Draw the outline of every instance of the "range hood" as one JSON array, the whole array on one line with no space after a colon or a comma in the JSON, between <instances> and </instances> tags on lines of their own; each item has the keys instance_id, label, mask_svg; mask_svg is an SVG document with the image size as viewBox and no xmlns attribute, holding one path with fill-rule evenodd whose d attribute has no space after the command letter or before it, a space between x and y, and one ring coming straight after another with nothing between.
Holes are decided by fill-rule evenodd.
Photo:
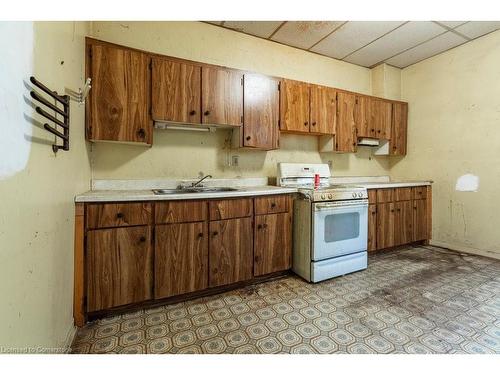
<instances>
[{"instance_id":1,"label":"range hood","mask_svg":"<svg viewBox=\"0 0 500 375\"><path fill-rule=\"evenodd\" d=\"M200 131L209 132L214 132L218 129L232 129L239 128L242 126L240 125L203 124L182 123L178 122L169 122L158 120L154 120L154 129L175 130Z\"/></svg>"},{"instance_id":2,"label":"range hood","mask_svg":"<svg viewBox=\"0 0 500 375\"><path fill-rule=\"evenodd\" d=\"M377 147L380 145L380 141L377 139L362 137L363 138L358 138L358 140L357 144L361 146L364 146Z\"/></svg>"}]
</instances>

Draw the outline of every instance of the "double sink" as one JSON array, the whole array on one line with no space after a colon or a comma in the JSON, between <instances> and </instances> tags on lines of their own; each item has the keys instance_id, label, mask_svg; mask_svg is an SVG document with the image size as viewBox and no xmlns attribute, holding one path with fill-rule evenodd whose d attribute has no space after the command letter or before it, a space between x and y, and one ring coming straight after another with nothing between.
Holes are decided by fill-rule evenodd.
<instances>
[{"instance_id":1,"label":"double sink","mask_svg":"<svg viewBox=\"0 0 500 375\"><path fill-rule=\"evenodd\" d=\"M240 189L228 187L185 187L187 188L167 189L156 189L152 192L157 195L183 194L199 193L216 192L226 192L237 191Z\"/></svg>"}]
</instances>

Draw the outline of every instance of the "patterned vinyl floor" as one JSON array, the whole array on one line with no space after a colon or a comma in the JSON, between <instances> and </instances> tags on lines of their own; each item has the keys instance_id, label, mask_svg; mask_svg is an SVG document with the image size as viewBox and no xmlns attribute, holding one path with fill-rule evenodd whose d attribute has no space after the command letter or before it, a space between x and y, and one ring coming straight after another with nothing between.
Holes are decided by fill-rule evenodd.
<instances>
[{"instance_id":1,"label":"patterned vinyl floor","mask_svg":"<svg viewBox=\"0 0 500 375\"><path fill-rule=\"evenodd\" d=\"M295 276L291 276L218 295L109 318L91 323L78 331L71 351L75 353L500 353L500 261L476 256L466 255L431 247L410 247L371 256L366 270L317 284L310 284Z\"/></svg>"}]
</instances>

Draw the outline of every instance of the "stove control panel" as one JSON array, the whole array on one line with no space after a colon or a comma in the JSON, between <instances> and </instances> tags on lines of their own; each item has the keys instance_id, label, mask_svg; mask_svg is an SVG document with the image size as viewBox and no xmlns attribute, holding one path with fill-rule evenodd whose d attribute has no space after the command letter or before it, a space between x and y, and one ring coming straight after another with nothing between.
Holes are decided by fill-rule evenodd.
<instances>
[{"instance_id":1,"label":"stove control panel","mask_svg":"<svg viewBox=\"0 0 500 375\"><path fill-rule=\"evenodd\" d=\"M303 189L299 189L299 192L306 196L309 199L316 202L321 201L330 201L351 200L368 199L368 194L366 188L356 187L349 188L340 188L336 189L334 188L326 190Z\"/></svg>"}]
</instances>

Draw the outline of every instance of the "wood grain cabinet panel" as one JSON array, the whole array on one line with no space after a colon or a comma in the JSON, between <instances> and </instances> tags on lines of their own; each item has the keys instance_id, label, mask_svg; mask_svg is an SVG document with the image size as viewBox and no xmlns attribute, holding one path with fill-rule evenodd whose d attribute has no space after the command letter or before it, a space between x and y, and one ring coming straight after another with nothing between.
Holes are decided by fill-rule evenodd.
<instances>
[{"instance_id":1,"label":"wood grain cabinet panel","mask_svg":"<svg viewBox=\"0 0 500 375\"><path fill-rule=\"evenodd\" d=\"M371 98L371 121L375 126L375 132L376 130L375 138L380 139L390 139L391 135L392 113L392 103L385 100L375 99Z\"/></svg>"},{"instance_id":2,"label":"wood grain cabinet panel","mask_svg":"<svg viewBox=\"0 0 500 375\"><path fill-rule=\"evenodd\" d=\"M303 82L287 80L282 80L280 95L280 129L284 131L305 133L309 133L310 129L309 119L310 97L309 84Z\"/></svg>"},{"instance_id":3,"label":"wood grain cabinet panel","mask_svg":"<svg viewBox=\"0 0 500 375\"><path fill-rule=\"evenodd\" d=\"M394 102L392 105L392 122L391 126L390 147L390 155L397 155L402 156L406 155L407 151L407 131L408 109L408 103Z\"/></svg>"},{"instance_id":4,"label":"wood grain cabinet panel","mask_svg":"<svg viewBox=\"0 0 500 375\"><path fill-rule=\"evenodd\" d=\"M255 239L254 262L254 276L259 276L271 273L290 269L292 260L292 215L289 213L279 213L281 214L260 215L255 217Z\"/></svg>"},{"instance_id":5,"label":"wood grain cabinet panel","mask_svg":"<svg viewBox=\"0 0 500 375\"><path fill-rule=\"evenodd\" d=\"M87 204L86 225L88 229L103 228L129 226L150 224L152 220L152 208L151 203L145 202L147 203L107 203Z\"/></svg>"},{"instance_id":6,"label":"wood grain cabinet panel","mask_svg":"<svg viewBox=\"0 0 500 375\"><path fill-rule=\"evenodd\" d=\"M253 241L252 218L241 218L228 220L214 221L209 222L209 234L210 238L209 247L209 286L212 287L226 285L242 281L248 280L252 278L253 259Z\"/></svg>"},{"instance_id":7,"label":"wood grain cabinet panel","mask_svg":"<svg viewBox=\"0 0 500 375\"><path fill-rule=\"evenodd\" d=\"M340 152L355 152L357 148L356 121L355 120L356 100L356 96L350 93L338 92L337 97L337 112L335 138L335 151Z\"/></svg>"},{"instance_id":8,"label":"wood grain cabinet panel","mask_svg":"<svg viewBox=\"0 0 500 375\"><path fill-rule=\"evenodd\" d=\"M412 242L413 238L413 216L412 201L401 201L394 203L395 213L394 226L394 246L398 246Z\"/></svg>"},{"instance_id":9,"label":"wood grain cabinet panel","mask_svg":"<svg viewBox=\"0 0 500 375\"><path fill-rule=\"evenodd\" d=\"M154 120L185 123L201 123L201 67L181 62L154 57L152 60L152 115Z\"/></svg>"},{"instance_id":10,"label":"wood grain cabinet panel","mask_svg":"<svg viewBox=\"0 0 500 375\"><path fill-rule=\"evenodd\" d=\"M185 201L169 201L156 203L155 208L155 224L161 224L173 223L192 222L203 221L207 219L207 202L202 200L189 200Z\"/></svg>"},{"instance_id":11,"label":"wood grain cabinet panel","mask_svg":"<svg viewBox=\"0 0 500 375\"><path fill-rule=\"evenodd\" d=\"M397 201L404 201L411 200L412 198L412 193L411 188L395 188L394 191L394 200Z\"/></svg>"},{"instance_id":12,"label":"wood grain cabinet panel","mask_svg":"<svg viewBox=\"0 0 500 375\"><path fill-rule=\"evenodd\" d=\"M427 199L417 199L413 201L413 241L425 240L429 238L428 228L428 224L427 222L428 218L427 213Z\"/></svg>"},{"instance_id":13,"label":"wood grain cabinet panel","mask_svg":"<svg viewBox=\"0 0 500 375\"><path fill-rule=\"evenodd\" d=\"M248 217L253 215L253 200L250 198L245 198L241 199L234 199L214 200L209 202L209 214L210 220L222 220L234 218Z\"/></svg>"},{"instance_id":14,"label":"wood grain cabinet panel","mask_svg":"<svg viewBox=\"0 0 500 375\"><path fill-rule=\"evenodd\" d=\"M95 141L106 141L133 142L151 144L153 131L152 122L149 118L150 88L150 76L149 63L150 59L147 54L124 48L108 45L92 44L89 48L90 56L87 62L87 70L92 80L92 88L87 102L88 110L86 134L88 140Z\"/></svg>"},{"instance_id":15,"label":"wood grain cabinet panel","mask_svg":"<svg viewBox=\"0 0 500 375\"><path fill-rule=\"evenodd\" d=\"M374 204L377 203L377 189L368 189L367 191L368 195L368 199L370 204Z\"/></svg>"},{"instance_id":16,"label":"wood grain cabinet panel","mask_svg":"<svg viewBox=\"0 0 500 375\"><path fill-rule=\"evenodd\" d=\"M377 203L386 203L393 202L394 198L394 189L392 188L385 188L381 189L377 189Z\"/></svg>"},{"instance_id":17,"label":"wood grain cabinet panel","mask_svg":"<svg viewBox=\"0 0 500 375\"><path fill-rule=\"evenodd\" d=\"M369 97L365 96L357 96L356 101L355 119L357 130L357 136L360 137L376 138L376 125L373 120L371 114L371 103L373 99Z\"/></svg>"},{"instance_id":18,"label":"wood grain cabinet panel","mask_svg":"<svg viewBox=\"0 0 500 375\"><path fill-rule=\"evenodd\" d=\"M91 312L144 301L152 299L153 281L153 254L151 244L151 230L149 226L139 226L126 228L92 230L87 233L86 274L87 286L87 311Z\"/></svg>"},{"instance_id":19,"label":"wood grain cabinet panel","mask_svg":"<svg viewBox=\"0 0 500 375\"><path fill-rule=\"evenodd\" d=\"M368 251L373 251L377 250L377 205L375 204L369 204L368 215L368 243L367 247Z\"/></svg>"},{"instance_id":20,"label":"wood grain cabinet panel","mask_svg":"<svg viewBox=\"0 0 500 375\"><path fill-rule=\"evenodd\" d=\"M202 103L202 123L207 124L217 124L238 126L243 124L243 74L238 71L228 69L202 66L202 87L201 91Z\"/></svg>"},{"instance_id":21,"label":"wood grain cabinet panel","mask_svg":"<svg viewBox=\"0 0 500 375\"><path fill-rule=\"evenodd\" d=\"M272 196L256 197L255 200L255 214L258 215L277 213L288 212L291 207L291 197L287 195L270 195Z\"/></svg>"},{"instance_id":22,"label":"wood grain cabinet panel","mask_svg":"<svg viewBox=\"0 0 500 375\"><path fill-rule=\"evenodd\" d=\"M394 222L395 214L394 203L377 203L377 248L381 249L395 246L394 245Z\"/></svg>"},{"instance_id":23,"label":"wood grain cabinet panel","mask_svg":"<svg viewBox=\"0 0 500 375\"><path fill-rule=\"evenodd\" d=\"M159 299L206 289L208 286L208 244L207 225L204 221L194 223L184 223L178 224L156 225L155 231L155 298Z\"/></svg>"},{"instance_id":24,"label":"wood grain cabinet panel","mask_svg":"<svg viewBox=\"0 0 500 375\"><path fill-rule=\"evenodd\" d=\"M335 131L336 109L336 91L332 88L315 85L310 85L310 132L316 134L332 135Z\"/></svg>"},{"instance_id":25,"label":"wood grain cabinet panel","mask_svg":"<svg viewBox=\"0 0 500 375\"><path fill-rule=\"evenodd\" d=\"M242 142L244 147L264 149L274 149L278 148L279 136L279 80L269 77L257 74L244 74L244 105L243 138Z\"/></svg>"},{"instance_id":26,"label":"wood grain cabinet panel","mask_svg":"<svg viewBox=\"0 0 500 375\"><path fill-rule=\"evenodd\" d=\"M411 188L412 192L412 199L426 199L427 189L427 187L425 186L419 186Z\"/></svg>"}]
</instances>

